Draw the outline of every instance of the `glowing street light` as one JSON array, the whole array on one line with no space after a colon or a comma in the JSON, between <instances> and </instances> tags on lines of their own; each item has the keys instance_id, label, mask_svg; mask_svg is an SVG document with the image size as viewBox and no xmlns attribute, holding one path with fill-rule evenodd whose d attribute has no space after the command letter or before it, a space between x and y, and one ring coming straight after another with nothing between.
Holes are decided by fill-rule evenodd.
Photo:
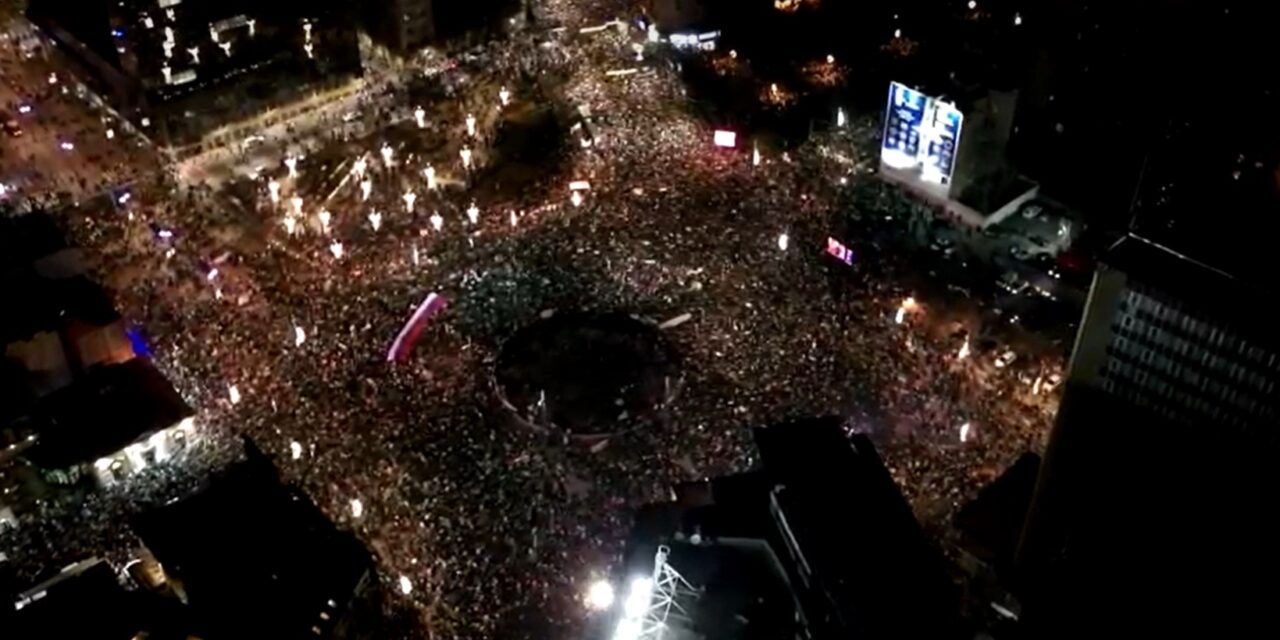
<instances>
[{"instance_id":1,"label":"glowing street light","mask_svg":"<svg viewBox=\"0 0 1280 640\"><path fill-rule=\"evenodd\" d=\"M964 444L967 440L971 430L971 425L968 421L959 426L959 441Z\"/></svg>"},{"instance_id":2,"label":"glowing street light","mask_svg":"<svg viewBox=\"0 0 1280 640\"><path fill-rule=\"evenodd\" d=\"M789 243L789 238L788 234L784 232L779 235L777 241L777 245L780 251L785 251L788 249Z\"/></svg>"},{"instance_id":3,"label":"glowing street light","mask_svg":"<svg viewBox=\"0 0 1280 640\"><path fill-rule=\"evenodd\" d=\"M299 347L303 345L307 339L307 335L305 331L302 327L295 325L294 328L294 343L295 347Z\"/></svg>"},{"instance_id":4,"label":"glowing street light","mask_svg":"<svg viewBox=\"0 0 1280 640\"><path fill-rule=\"evenodd\" d=\"M478 220L480 211L475 202L473 201L466 211L467 216L471 224L474 225L478 223Z\"/></svg>"},{"instance_id":5,"label":"glowing street light","mask_svg":"<svg viewBox=\"0 0 1280 640\"><path fill-rule=\"evenodd\" d=\"M578 207L582 205L583 199L579 191L573 191L571 195L571 202L574 207Z\"/></svg>"},{"instance_id":6,"label":"glowing street light","mask_svg":"<svg viewBox=\"0 0 1280 640\"><path fill-rule=\"evenodd\" d=\"M303 449L300 443L296 441L291 441L290 446L291 457L294 461L300 459L302 455Z\"/></svg>"},{"instance_id":7,"label":"glowing street light","mask_svg":"<svg viewBox=\"0 0 1280 640\"><path fill-rule=\"evenodd\" d=\"M400 575L399 580L399 587L402 594L407 595L411 594L413 587L412 583L408 577L404 575Z\"/></svg>"},{"instance_id":8,"label":"glowing street light","mask_svg":"<svg viewBox=\"0 0 1280 640\"><path fill-rule=\"evenodd\" d=\"M1021 26L1023 22L1023 20L1020 14L1015 14L1014 21L1014 25L1017 26Z\"/></svg>"},{"instance_id":9,"label":"glowing street light","mask_svg":"<svg viewBox=\"0 0 1280 640\"><path fill-rule=\"evenodd\" d=\"M418 128L425 128L426 124L425 119L426 111L420 106L414 110L414 115Z\"/></svg>"},{"instance_id":10,"label":"glowing street light","mask_svg":"<svg viewBox=\"0 0 1280 640\"><path fill-rule=\"evenodd\" d=\"M837 113L837 126L841 128L845 127L847 121L847 117L845 112L843 108L838 108Z\"/></svg>"},{"instance_id":11,"label":"glowing street light","mask_svg":"<svg viewBox=\"0 0 1280 640\"><path fill-rule=\"evenodd\" d=\"M232 405L235 405L239 403L241 399L241 395L236 385L232 384L228 386L228 398Z\"/></svg>"},{"instance_id":12,"label":"glowing street light","mask_svg":"<svg viewBox=\"0 0 1280 640\"><path fill-rule=\"evenodd\" d=\"M105 133L107 139L110 140L114 139L115 135L114 129L108 128Z\"/></svg>"},{"instance_id":13,"label":"glowing street light","mask_svg":"<svg viewBox=\"0 0 1280 640\"><path fill-rule=\"evenodd\" d=\"M518 223L517 215L515 211L510 211L510 224L512 227L516 227Z\"/></svg>"},{"instance_id":14,"label":"glowing street light","mask_svg":"<svg viewBox=\"0 0 1280 640\"><path fill-rule=\"evenodd\" d=\"M476 134L476 128L477 120L473 114L468 114L466 118L466 126L468 135L474 137Z\"/></svg>"},{"instance_id":15,"label":"glowing street light","mask_svg":"<svg viewBox=\"0 0 1280 640\"><path fill-rule=\"evenodd\" d=\"M382 222L382 214L376 211L373 211L369 213L367 217L372 227L375 232L379 230Z\"/></svg>"},{"instance_id":16,"label":"glowing street light","mask_svg":"<svg viewBox=\"0 0 1280 640\"><path fill-rule=\"evenodd\" d=\"M753 145L753 151L752 160L753 166L759 166L761 163L761 155L758 149L758 145Z\"/></svg>"},{"instance_id":17,"label":"glowing street light","mask_svg":"<svg viewBox=\"0 0 1280 640\"><path fill-rule=\"evenodd\" d=\"M590 585L585 597L585 603L591 610L598 611L608 610L613 604L616 598L614 589L611 583L602 579L594 582Z\"/></svg>"},{"instance_id":18,"label":"glowing street light","mask_svg":"<svg viewBox=\"0 0 1280 640\"><path fill-rule=\"evenodd\" d=\"M437 210L430 218L430 222L434 229L438 232L442 230L444 220Z\"/></svg>"}]
</instances>

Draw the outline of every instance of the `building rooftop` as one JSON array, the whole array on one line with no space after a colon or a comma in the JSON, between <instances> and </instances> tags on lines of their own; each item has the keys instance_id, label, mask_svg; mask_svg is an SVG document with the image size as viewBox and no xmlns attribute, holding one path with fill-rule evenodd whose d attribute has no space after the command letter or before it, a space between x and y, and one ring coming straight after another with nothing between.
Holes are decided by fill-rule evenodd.
<instances>
[{"instance_id":1,"label":"building rooftop","mask_svg":"<svg viewBox=\"0 0 1280 640\"><path fill-rule=\"evenodd\" d=\"M628 576L653 571L652 556L660 544L671 547L670 562L701 594L687 628L707 638L793 637L802 632L813 638L948 638L956 631L957 605L940 553L930 545L872 445L864 436L847 437L836 419L810 419L755 430L763 466L755 471L677 486L675 502L651 506L640 513L628 549Z\"/></svg>"},{"instance_id":2,"label":"building rooftop","mask_svg":"<svg viewBox=\"0 0 1280 640\"><path fill-rule=\"evenodd\" d=\"M251 447L250 460L231 467L207 489L186 500L143 514L134 521L135 530L171 578L181 583L202 636L209 639L264 638L282 639L326 637L372 572L370 555L351 534L338 530L301 491L281 483L274 466Z\"/></svg>"},{"instance_id":3,"label":"building rooftop","mask_svg":"<svg viewBox=\"0 0 1280 640\"><path fill-rule=\"evenodd\" d=\"M125 363L95 368L74 383L41 399L25 419L25 427L38 436L36 442L23 456L35 464L48 469L60 469L93 461L100 457L112 454L153 432L170 427L193 415L191 409L148 359L135 358Z\"/></svg>"},{"instance_id":4,"label":"building rooftop","mask_svg":"<svg viewBox=\"0 0 1280 640\"><path fill-rule=\"evenodd\" d=\"M101 560L91 559L70 566L48 580L18 595L16 601L3 604L18 608L13 620L14 628L2 630L4 637L16 640L31 640L47 638L92 638L104 640L131 640L143 627L138 611L109 566Z\"/></svg>"}]
</instances>

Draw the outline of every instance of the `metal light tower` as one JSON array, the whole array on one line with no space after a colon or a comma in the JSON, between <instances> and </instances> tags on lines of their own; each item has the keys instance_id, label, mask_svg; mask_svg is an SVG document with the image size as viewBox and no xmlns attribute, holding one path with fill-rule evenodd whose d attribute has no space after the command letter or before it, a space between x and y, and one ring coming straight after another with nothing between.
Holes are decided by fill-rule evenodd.
<instances>
[{"instance_id":1,"label":"metal light tower","mask_svg":"<svg viewBox=\"0 0 1280 640\"><path fill-rule=\"evenodd\" d=\"M698 597L699 593L668 561L670 549L660 545L655 555L654 571L651 578L638 578L632 582L630 591L624 603L623 614L612 640L661 640L669 627L669 622L674 618L688 620L690 615L684 604Z\"/></svg>"}]
</instances>

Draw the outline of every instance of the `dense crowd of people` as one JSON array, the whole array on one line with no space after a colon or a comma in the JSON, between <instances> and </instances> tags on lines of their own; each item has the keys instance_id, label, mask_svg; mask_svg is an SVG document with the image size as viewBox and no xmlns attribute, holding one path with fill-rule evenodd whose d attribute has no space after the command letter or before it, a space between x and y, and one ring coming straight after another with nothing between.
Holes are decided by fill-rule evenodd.
<instances>
[{"instance_id":1,"label":"dense crowd of people","mask_svg":"<svg viewBox=\"0 0 1280 640\"><path fill-rule=\"evenodd\" d=\"M799 416L836 414L876 439L900 485L928 526L941 527L959 504L1025 450L1038 448L1053 407L987 358L958 356L960 343L932 327L928 300L899 323L910 265L889 255L848 266L824 254L826 237L845 214L851 191L869 187L866 168L831 159L829 145L865 139L871 123L858 122L787 152L712 146L712 131L683 110L680 80L664 61L637 62L632 46L645 36L634 28L579 34L591 22L568 0L542 4L568 31L495 42L470 66L455 104L432 109L444 126L405 129L404 136L433 136L439 143L404 143L375 136L352 142L332 141L289 170L281 164L250 184L251 202L229 196L236 188L194 189L162 180L135 186L127 215L87 215L75 221L79 240L101 256L100 272L152 343L157 362L195 407L201 436L188 453L104 492L65 513L46 513L3 544L33 566L43 557L126 552L134 543L119 523L131 512L192 490L207 472L233 457L238 435L248 435L341 526L349 527L371 548L389 593L388 616L406 616L423 637L555 637L581 624L584 586L616 565L635 507L662 498L673 483L745 470L754 463L749 428ZM548 309L621 310L661 321L687 312L694 318L667 331L681 361L670 402L651 420L588 450L566 444L562 436L526 429L502 410L488 381L502 340ZM590 115L571 130L564 160L518 192L486 186L489 142L506 109L530 100L556 100L559 111ZM449 299L449 310L426 328L409 362L387 363L387 346L429 291ZM502 105L494 91L532 75L555 79ZM475 153L472 169L459 162L464 147ZM474 135L461 121L466 113L478 115ZM587 181L590 187L570 193L569 181ZM428 188L428 166L439 188Z\"/></svg>"}]
</instances>

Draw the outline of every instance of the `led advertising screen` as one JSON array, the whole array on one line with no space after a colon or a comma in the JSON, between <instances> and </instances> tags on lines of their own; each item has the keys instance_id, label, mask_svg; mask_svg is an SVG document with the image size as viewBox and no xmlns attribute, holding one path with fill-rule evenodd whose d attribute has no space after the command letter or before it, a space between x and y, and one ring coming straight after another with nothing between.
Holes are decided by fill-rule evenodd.
<instances>
[{"instance_id":1,"label":"led advertising screen","mask_svg":"<svg viewBox=\"0 0 1280 640\"><path fill-rule=\"evenodd\" d=\"M952 104L933 99L929 116L930 122L924 137L926 138L925 156L923 164L922 177L926 180L940 184L949 184L954 168L955 155L963 121L963 114Z\"/></svg>"},{"instance_id":2,"label":"led advertising screen","mask_svg":"<svg viewBox=\"0 0 1280 640\"><path fill-rule=\"evenodd\" d=\"M903 169L913 168L919 165L920 140L920 129L925 120L928 97L921 93L894 81L890 87L882 144L882 161L891 167Z\"/></svg>"},{"instance_id":3,"label":"led advertising screen","mask_svg":"<svg viewBox=\"0 0 1280 640\"><path fill-rule=\"evenodd\" d=\"M954 169L957 147L963 123L963 114L952 104L924 94L899 83L891 83L883 133L881 160L887 167L902 170L920 169L923 180L942 185L949 185Z\"/></svg>"}]
</instances>

